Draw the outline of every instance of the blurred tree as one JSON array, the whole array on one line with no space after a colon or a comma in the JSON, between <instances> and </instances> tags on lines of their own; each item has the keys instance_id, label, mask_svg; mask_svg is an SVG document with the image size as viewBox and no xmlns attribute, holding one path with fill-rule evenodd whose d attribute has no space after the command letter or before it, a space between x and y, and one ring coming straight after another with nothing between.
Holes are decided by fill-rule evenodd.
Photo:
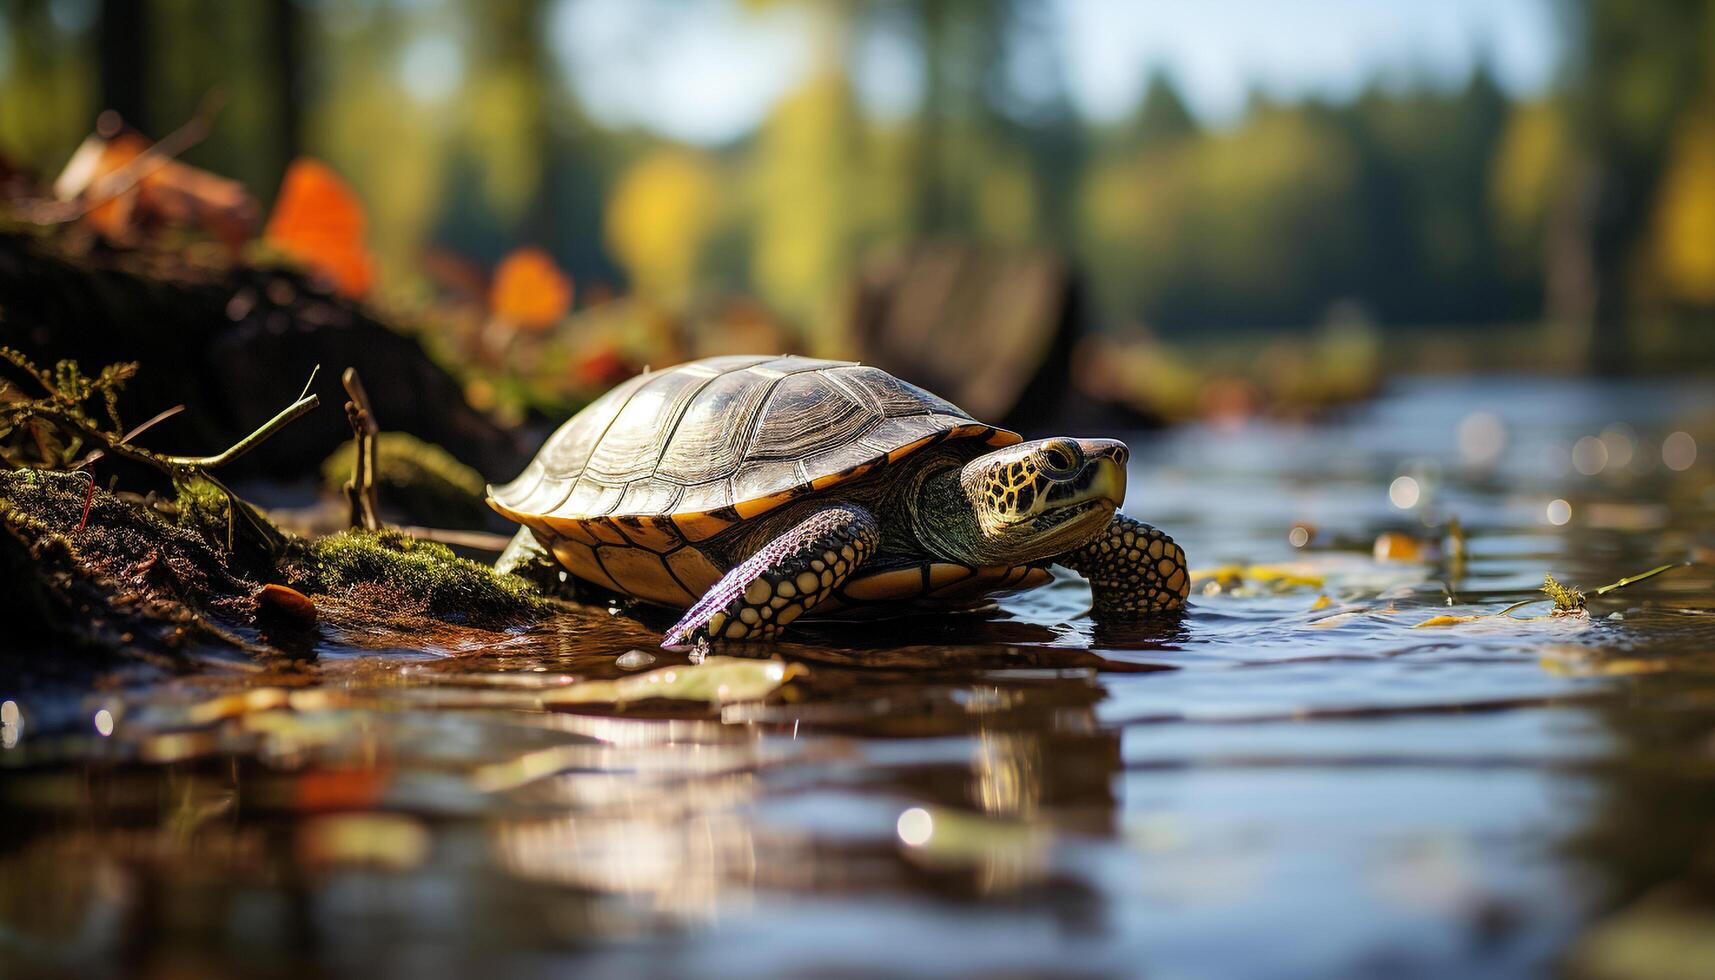
<instances>
[{"instance_id":1,"label":"blurred tree","mask_svg":"<svg viewBox=\"0 0 1715 980\"><path fill-rule=\"evenodd\" d=\"M1689 112L1674 137L1666 163L1666 169L1652 219L1654 227L1653 257L1670 300L1715 308L1715 108L1706 103Z\"/></svg>"},{"instance_id":2,"label":"blurred tree","mask_svg":"<svg viewBox=\"0 0 1715 980\"><path fill-rule=\"evenodd\" d=\"M691 298L701 252L719 211L721 178L715 167L702 155L684 148L662 148L650 152L620 176L608 204L605 235L608 246L627 274L634 288L649 299L680 308Z\"/></svg>"},{"instance_id":3,"label":"blurred tree","mask_svg":"<svg viewBox=\"0 0 1715 980\"><path fill-rule=\"evenodd\" d=\"M145 62L149 48L149 21L147 5L141 0L101 0L96 29L99 63L100 97L103 108L115 111L130 125L140 130L150 131L152 122L148 114Z\"/></svg>"},{"instance_id":4,"label":"blurred tree","mask_svg":"<svg viewBox=\"0 0 1715 980\"><path fill-rule=\"evenodd\" d=\"M1586 362L1597 370L1622 371L1632 355L1628 328L1641 310L1640 270L1647 270L1648 238L1661 178L1680 129L1709 90L1709 60L1715 41L1715 5L1703 3L1631 3L1624 0L1581 0L1564 8L1571 25L1573 82L1568 95L1580 159L1570 168L1569 178L1589 184L1564 195L1568 235L1578 246L1553 253L1559 260L1550 270L1550 277L1590 277L1587 286L1550 286L1551 293L1582 299L1586 306L1556 311L1562 343L1588 351Z\"/></svg>"},{"instance_id":5,"label":"blurred tree","mask_svg":"<svg viewBox=\"0 0 1715 980\"><path fill-rule=\"evenodd\" d=\"M1126 138L1146 148L1164 148L1172 146L1197 135L1198 127L1170 75L1158 68L1151 72L1125 134Z\"/></svg>"},{"instance_id":6,"label":"blurred tree","mask_svg":"<svg viewBox=\"0 0 1715 980\"><path fill-rule=\"evenodd\" d=\"M0 7L0 101L0 151L19 163L44 174L54 174L92 127L100 105L89 25L67 21L63 14L57 17L49 0L16 0Z\"/></svg>"}]
</instances>

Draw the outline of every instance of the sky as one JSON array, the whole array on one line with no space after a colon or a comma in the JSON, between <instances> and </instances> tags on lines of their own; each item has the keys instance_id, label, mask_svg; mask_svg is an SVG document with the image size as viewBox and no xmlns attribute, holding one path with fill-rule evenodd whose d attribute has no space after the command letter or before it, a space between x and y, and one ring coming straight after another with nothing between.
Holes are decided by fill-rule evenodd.
<instances>
[{"instance_id":1,"label":"sky","mask_svg":"<svg viewBox=\"0 0 1715 980\"><path fill-rule=\"evenodd\" d=\"M1445 87L1461 84L1480 60L1488 61L1503 88L1515 96L1539 93L1552 83L1561 53L1553 0L1057 0L1044 0L1070 96L1082 115L1108 121L1130 111L1152 70L1167 71L1201 120L1216 125L1237 120L1253 87L1280 99L1351 97L1372 78L1400 84L1425 80ZM734 138L754 127L814 64L816 31L808 13L793 4L747 5L737 0L566 0L554 9L548 37L574 87L596 120L613 125L635 124L689 142L711 144ZM868 39L857 54L856 75L860 95L872 110L884 115L908 113L921 89L921 70L907 41L885 33Z\"/></svg>"}]
</instances>

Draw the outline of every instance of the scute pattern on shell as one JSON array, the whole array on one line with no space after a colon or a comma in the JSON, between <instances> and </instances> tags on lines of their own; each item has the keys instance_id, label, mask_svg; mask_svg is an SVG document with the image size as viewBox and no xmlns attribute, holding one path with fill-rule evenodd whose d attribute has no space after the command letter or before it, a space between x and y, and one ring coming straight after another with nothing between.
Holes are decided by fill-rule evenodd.
<instances>
[{"instance_id":1,"label":"scute pattern on shell","mask_svg":"<svg viewBox=\"0 0 1715 980\"><path fill-rule=\"evenodd\" d=\"M1020 442L1018 434L981 424L950 403L874 368L847 362L788 357L713 357L631 379L596 401L557 431L517 480L491 491L496 504L508 514L563 521L716 515L728 524L762 513L797 494L834 485L944 438L976 438L996 446Z\"/></svg>"}]
</instances>

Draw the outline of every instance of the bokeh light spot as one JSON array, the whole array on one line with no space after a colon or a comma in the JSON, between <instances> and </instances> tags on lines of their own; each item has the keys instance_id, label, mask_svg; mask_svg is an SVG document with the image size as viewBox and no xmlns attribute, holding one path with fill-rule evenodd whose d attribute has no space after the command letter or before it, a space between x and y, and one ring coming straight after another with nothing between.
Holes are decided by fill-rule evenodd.
<instances>
[{"instance_id":1,"label":"bokeh light spot","mask_svg":"<svg viewBox=\"0 0 1715 980\"><path fill-rule=\"evenodd\" d=\"M1393 480L1389 487L1388 494L1390 500L1395 507L1402 509L1411 509L1417 505L1421 497L1421 490L1417 481L1409 476L1401 476Z\"/></svg>"},{"instance_id":2,"label":"bokeh light spot","mask_svg":"<svg viewBox=\"0 0 1715 980\"><path fill-rule=\"evenodd\" d=\"M1467 464L1480 466L1491 464L1499 458L1505 447L1507 439L1504 423L1497 415L1489 412L1475 412L1468 415L1458 424L1457 441L1460 456Z\"/></svg>"},{"instance_id":3,"label":"bokeh light spot","mask_svg":"<svg viewBox=\"0 0 1715 980\"><path fill-rule=\"evenodd\" d=\"M908 846L917 847L926 844L933 834L933 817L924 809L915 807L906 810L899 816L896 827L900 840Z\"/></svg>"},{"instance_id":4,"label":"bokeh light spot","mask_svg":"<svg viewBox=\"0 0 1715 980\"><path fill-rule=\"evenodd\" d=\"M1592 476L1601 472L1609 463L1609 450L1603 440L1594 436L1584 436L1575 443L1572 452L1572 464L1577 471L1586 476Z\"/></svg>"},{"instance_id":5,"label":"bokeh light spot","mask_svg":"<svg viewBox=\"0 0 1715 980\"><path fill-rule=\"evenodd\" d=\"M1689 469L1696 462L1697 448L1695 438L1685 431L1675 431L1664 439L1661 452L1663 462L1671 471L1682 472Z\"/></svg>"},{"instance_id":6,"label":"bokeh light spot","mask_svg":"<svg viewBox=\"0 0 1715 980\"><path fill-rule=\"evenodd\" d=\"M1558 498L1551 501L1546 507L1546 518L1549 523L1555 526L1564 526L1570 521L1572 510L1568 501Z\"/></svg>"}]
</instances>

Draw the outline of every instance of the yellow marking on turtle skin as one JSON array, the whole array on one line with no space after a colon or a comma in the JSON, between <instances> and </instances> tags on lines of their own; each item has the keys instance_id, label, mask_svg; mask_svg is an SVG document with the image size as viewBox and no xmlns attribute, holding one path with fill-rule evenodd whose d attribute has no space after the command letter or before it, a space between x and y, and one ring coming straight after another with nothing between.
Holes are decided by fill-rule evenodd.
<instances>
[{"instance_id":1,"label":"yellow marking on turtle skin","mask_svg":"<svg viewBox=\"0 0 1715 980\"><path fill-rule=\"evenodd\" d=\"M847 481L854 480L867 475L887 460L868 460L845 472L837 472L824 475L813 479L809 485L812 490L821 490Z\"/></svg>"},{"instance_id":2,"label":"yellow marking on turtle skin","mask_svg":"<svg viewBox=\"0 0 1715 980\"><path fill-rule=\"evenodd\" d=\"M931 565L929 571L929 583L931 592L963 580L980 573L965 566L938 562Z\"/></svg>"},{"instance_id":3,"label":"yellow marking on turtle skin","mask_svg":"<svg viewBox=\"0 0 1715 980\"><path fill-rule=\"evenodd\" d=\"M794 496L794 489L746 500L737 501L733 504L733 508L738 514L742 520L748 520L774 509Z\"/></svg>"},{"instance_id":4,"label":"yellow marking on turtle skin","mask_svg":"<svg viewBox=\"0 0 1715 980\"><path fill-rule=\"evenodd\" d=\"M777 588L777 594L782 597L790 599L796 595L798 591L795 584L790 581L780 582Z\"/></svg>"},{"instance_id":5,"label":"yellow marking on turtle skin","mask_svg":"<svg viewBox=\"0 0 1715 980\"><path fill-rule=\"evenodd\" d=\"M808 594L816 591L819 585L819 580L815 573L810 571L804 571L797 575L795 581L799 592Z\"/></svg>"},{"instance_id":6,"label":"yellow marking on turtle skin","mask_svg":"<svg viewBox=\"0 0 1715 980\"><path fill-rule=\"evenodd\" d=\"M632 596L665 605L684 606L693 605L698 597L692 594L673 577L662 558L653 552L633 546L612 546L597 549L597 555L608 574L621 586L621 590Z\"/></svg>"},{"instance_id":7,"label":"yellow marking on turtle skin","mask_svg":"<svg viewBox=\"0 0 1715 980\"><path fill-rule=\"evenodd\" d=\"M707 628L710 635L719 635L729 618L725 612L715 612L710 619Z\"/></svg>"},{"instance_id":8,"label":"yellow marking on turtle skin","mask_svg":"<svg viewBox=\"0 0 1715 980\"><path fill-rule=\"evenodd\" d=\"M744 594L744 601L752 605L757 605L766 602L772 594L773 590L771 584L764 578L758 578L747 587Z\"/></svg>"},{"instance_id":9,"label":"yellow marking on turtle skin","mask_svg":"<svg viewBox=\"0 0 1715 980\"><path fill-rule=\"evenodd\" d=\"M700 596L720 580L722 573L708 558L695 548L686 546L672 552L666 556L666 561L674 576L688 590Z\"/></svg>"},{"instance_id":10,"label":"yellow marking on turtle skin","mask_svg":"<svg viewBox=\"0 0 1715 980\"><path fill-rule=\"evenodd\" d=\"M729 639L738 639L742 638L749 632L749 628L742 622L734 621L728 625L723 635Z\"/></svg>"},{"instance_id":11,"label":"yellow marking on turtle skin","mask_svg":"<svg viewBox=\"0 0 1715 980\"><path fill-rule=\"evenodd\" d=\"M1177 569L1172 561L1167 559L1163 559L1157 562L1156 568L1159 574L1163 576L1169 576Z\"/></svg>"},{"instance_id":12,"label":"yellow marking on turtle skin","mask_svg":"<svg viewBox=\"0 0 1715 980\"><path fill-rule=\"evenodd\" d=\"M643 517L635 523L618 521L620 530L635 543L658 553L665 553L683 543L683 538L677 531L662 527L655 518Z\"/></svg>"},{"instance_id":13,"label":"yellow marking on turtle skin","mask_svg":"<svg viewBox=\"0 0 1715 980\"><path fill-rule=\"evenodd\" d=\"M591 548L603 542L586 527L587 522L568 518L547 517L540 520L558 535L577 541Z\"/></svg>"},{"instance_id":14,"label":"yellow marking on turtle skin","mask_svg":"<svg viewBox=\"0 0 1715 980\"><path fill-rule=\"evenodd\" d=\"M626 591L607 574L598 561L592 548L579 542L564 538L554 540L551 550L557 561L568 571L575 576L616 592Z\"/></svg>"},{"instance_id":15,"label":"yellow marking on turtle skin","mask_svg":"<svg viewBox=\"0 0 1715 980\"><path fill-rule=\"evenodd\" d=\"M717 535L735 525L738 522L728 521L707 512L691 512L671 515L671 519L688 542L700 542Z\"/></svg>"},{"instance_id":16,"label":"yellow marking on turtle skin","mask_svg":"<svg viewBox=\"0 0 1715 980\"><path fill-rule=\"evenodd\" d=\"M786 597L778 594L769 600L769 606L773 609L779 609L787 605L790 600Z\"/></svg>"},{"instance_id":17,"label":"yellow marking on turtle skin","mask_svg":"<svg viewBox=\"0 0 1715 980\"><path fill-rule=\"evenodd\" d=\"M751 606L745 606L739 610L739 617L742 622L753 626L760 622L760 616L757 609Z\"/></svg>"},{"instance_id":18,"label":"yellow marking on turtle skin","mask_svg":"<svg viewBox=\"0 0 1715 980\"><path fill-rule=\"evenodd\" d=\"M588 520L583 522L586 531L604 544L619 545L631 547L629 540L607 520L598 518Z\"/></svg>"}]
</instances>

